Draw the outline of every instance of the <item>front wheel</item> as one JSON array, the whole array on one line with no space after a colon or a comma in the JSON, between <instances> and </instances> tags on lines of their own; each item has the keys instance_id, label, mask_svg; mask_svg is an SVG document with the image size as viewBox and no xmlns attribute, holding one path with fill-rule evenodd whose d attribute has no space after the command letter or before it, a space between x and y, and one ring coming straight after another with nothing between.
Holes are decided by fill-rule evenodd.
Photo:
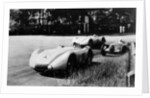
<instances>
[{"instance_id":1,"label":"front wheel","mask_svg":"<svg viewBox=\"0 0 150 98\"><path fill-rule=\"evenodd\" d=\"M76 59L74 55L71 55L68 60L67 65L67 70L66 68L67 74L67 75L71 75L75 70L76 64Z\"/></svg>"},{"instance_id":2,"label":"front wheel","mask_svg":"<svg viewBox=\"0 0 150 98\"><path fill-rule=\"evenodd\" d=\"M105 56L106 54L106 53L103 48L101 51L102 56Z\"/></svg>"}]
</instances>

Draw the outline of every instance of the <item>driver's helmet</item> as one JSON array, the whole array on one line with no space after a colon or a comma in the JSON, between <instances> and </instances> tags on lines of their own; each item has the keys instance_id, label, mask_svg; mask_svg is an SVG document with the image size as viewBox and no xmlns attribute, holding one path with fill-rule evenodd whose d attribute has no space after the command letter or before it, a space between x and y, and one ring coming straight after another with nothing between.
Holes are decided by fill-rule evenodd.
<instances>
[{"instance_id":1,"label":"driver's helmet","mask_svg":"<svg viewBox=\"0 0 150 98\"><path fill-rule=\"evenodd\" d=\"M125 43L125 40L124 42L121 38L118 43Z\"/></svg>"}]
</instances>

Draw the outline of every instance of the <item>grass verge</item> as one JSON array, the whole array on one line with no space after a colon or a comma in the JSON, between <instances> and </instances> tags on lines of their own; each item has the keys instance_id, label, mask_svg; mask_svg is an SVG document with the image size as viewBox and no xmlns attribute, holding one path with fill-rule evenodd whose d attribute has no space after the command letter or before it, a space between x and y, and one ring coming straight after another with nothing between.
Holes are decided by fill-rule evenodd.
<instances>
[{"instance_id":1,"label":"grass verge","mask_svg":"<svg viewBox=\"0 0 150 98\"><path fill-rule=\"evenodd\" d=\"M61 82L60 83L59 85L62 86L96 86L115 87L125 87L126 85L126 71L128 63L128 57L127 59L128 53L125 54L118 57L113 58L111 57L103 57L99 55L98 55L96 59L93 60L93 62L92 66L88 67L86 70L80 69L76 72L75 72L67 79L65 83Z\"/></svg>"}]
</instances>

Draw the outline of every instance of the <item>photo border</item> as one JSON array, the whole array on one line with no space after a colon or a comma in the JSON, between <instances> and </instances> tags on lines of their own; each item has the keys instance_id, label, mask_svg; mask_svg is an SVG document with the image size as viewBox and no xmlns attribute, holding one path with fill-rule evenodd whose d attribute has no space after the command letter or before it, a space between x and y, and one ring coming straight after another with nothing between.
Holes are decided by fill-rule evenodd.
<instances>
[{"instance_id":1,"label":"photo border","mask_svg":"<svg viewBox=\"0 0 150 98\"><path fill-rule=\"evenodd\" d=\"M144 19L144 2L143 0L123 1L113 0L109 1L105 0L107 1L87 1L89 2L84 1L80 2L79 1L69 2L70 1L64 2L38 2L12 2L10 3L8 2L4 4L4 27L3 46L2 65L2 81L1 88L2 86L1 92L4 93L11 93L30 94L47 94L56 95L60 94L64 95L72 95L76 94L81 95L100 95L98 94L105 95L140 95L142 92L142 75L143 53L143 37L144 29L143 25ZM9 33L9 16L10 18L9 11L11 9L27 9L46 8L94 8L130 8L136 8L136 56L135 69L135 87L56 87L48 86L50 87L40 86L7 86L7 77L8 61Z\"/></svg>"}]
</instances>

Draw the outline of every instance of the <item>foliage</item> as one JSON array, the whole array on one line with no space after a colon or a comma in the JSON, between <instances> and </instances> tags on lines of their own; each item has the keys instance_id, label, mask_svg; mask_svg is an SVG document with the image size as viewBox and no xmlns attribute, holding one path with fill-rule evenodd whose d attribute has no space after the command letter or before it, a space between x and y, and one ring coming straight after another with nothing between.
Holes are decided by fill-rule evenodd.
<instances>
[{"instance_id":1,"label":"foliage","mask_svg":"<svg viewBox=\"0 0 150 98\"><path fill-rule=\"evenodd\" d=\"M119 33L119 29L118 31L120 25L125 25L127 28L127 26L129 23L132 27L129 28L134 30L128 30L134 32L135 24L136 15L135 17L136 11L136 9L134 8L105 8L103 9L11 9L10 12L10 35L19 34L19 35L24 34L49 34L47 35L56 34L77 34L77 30L81 30L82 33L80 34L86 34L97 33L97 34L101 33L105 33L112 32ZM84 28L85 24L88 24L89 26L89 32L87 32L83 31L85 27ZM85 17L86 15L89 19L89 23L85 23ZM14 30L13 28L15 28L15 32Z\"/></svg>"}]
</instances>

